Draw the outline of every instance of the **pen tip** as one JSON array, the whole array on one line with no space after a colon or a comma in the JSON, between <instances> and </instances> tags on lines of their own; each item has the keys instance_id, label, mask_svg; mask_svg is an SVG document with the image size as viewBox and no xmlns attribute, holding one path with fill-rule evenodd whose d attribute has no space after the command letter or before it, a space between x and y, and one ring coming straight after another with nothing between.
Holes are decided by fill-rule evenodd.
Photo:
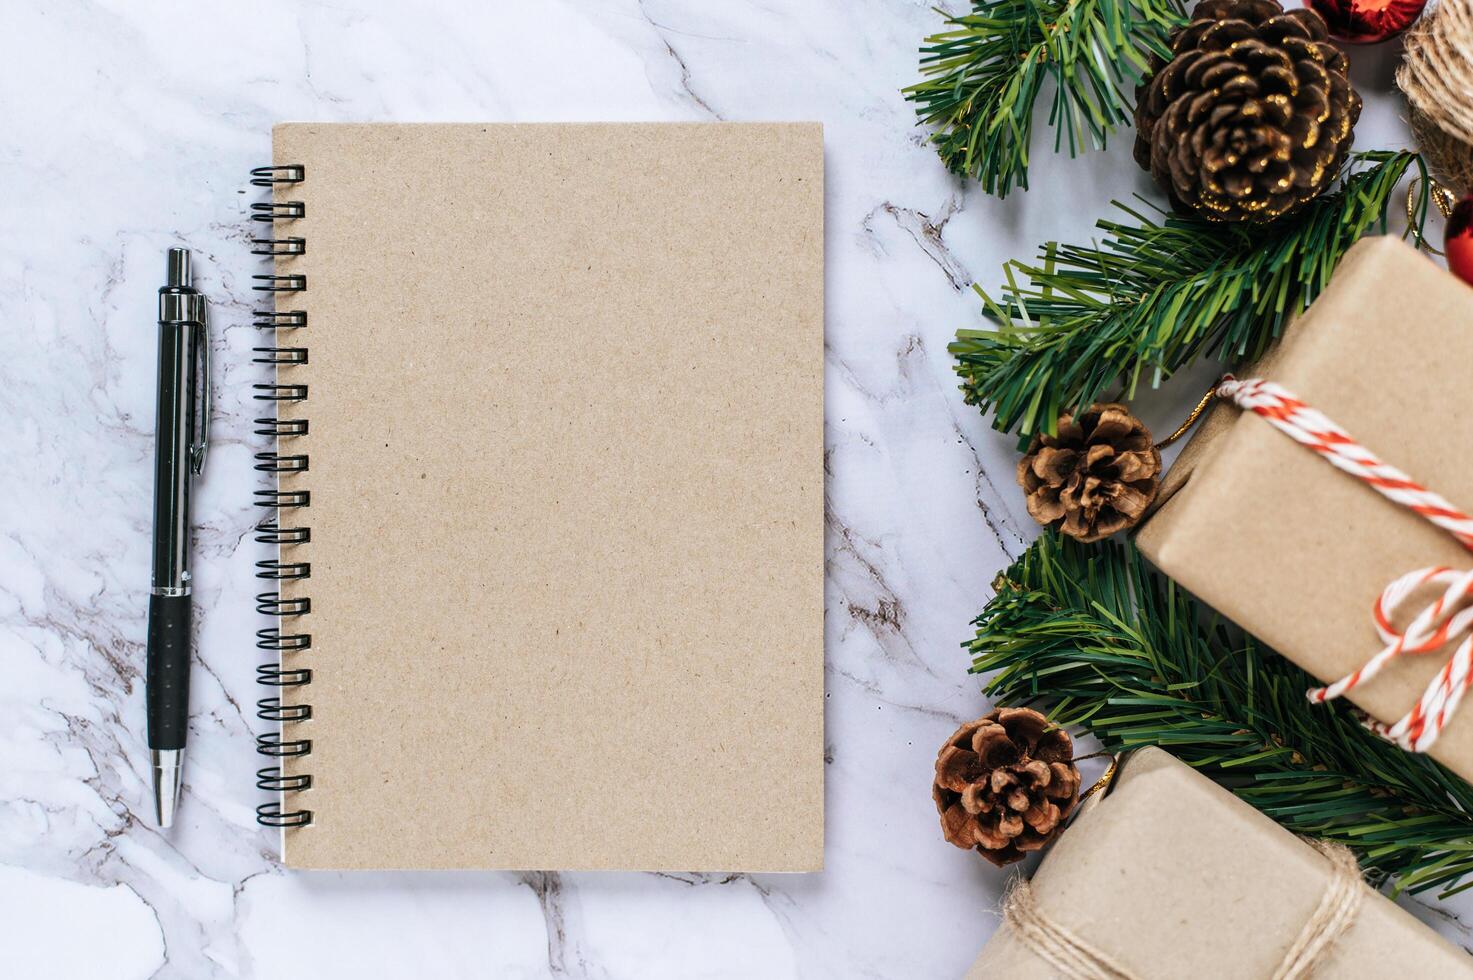
<instances>
[{"instance_id":1,"label":"pen tip","mask_svg":"<svg viewBox=\"0 0 1473 980\"><path fill-rule=\"evenodd\" d=\"M166 829L172 827L177 806L182 774L183 750L152 750L153 790L156 820L160 828Z\"/></svg>"}]
</instances>

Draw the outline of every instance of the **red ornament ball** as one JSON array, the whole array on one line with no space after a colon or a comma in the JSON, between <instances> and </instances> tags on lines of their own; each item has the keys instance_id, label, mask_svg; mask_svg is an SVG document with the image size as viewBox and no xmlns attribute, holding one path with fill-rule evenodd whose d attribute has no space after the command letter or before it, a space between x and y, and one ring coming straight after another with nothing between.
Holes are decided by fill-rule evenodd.
<instances>
[{"instance_id":1,"label":"red ornament ball","mask_svg":"<svg viewBox=\"0 0 1473 980\"><path fill-rule=\"evenodd\" d=\"M1455 206L1446 224L1444 249L1449 269L1466 283L1473 285L1473 195L1464 198Z\"/></svg>"},{"instance_id":2,"label":"red ornament ball","mask_svg":"<svg viewBox=\"0 0 1473 980\"><path fill-rule=\"evenodd\" d=\"M1333 38L1346 43L1367 44L1385 41L1403 32L1419 18L1428 0L1307 0L1307 5L1323 17Z\"/></svg>"}]
</instances>

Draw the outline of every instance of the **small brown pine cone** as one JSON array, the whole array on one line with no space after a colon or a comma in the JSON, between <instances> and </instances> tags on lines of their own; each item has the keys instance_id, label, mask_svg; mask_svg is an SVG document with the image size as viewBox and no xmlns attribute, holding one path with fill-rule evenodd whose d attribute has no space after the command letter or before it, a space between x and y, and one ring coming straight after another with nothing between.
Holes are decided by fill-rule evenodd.
<instances>
[{"instance_id":1,"label":"small brown pine cone","mask_svg":"<svg viewBox=\"0 0 1473 980\"><path fill-rule=\"evenodd\" d=\"M1055 528L1085 543L1097 541L1136 524L1156 495L1160 483L1161 457L1147 428L1121 404L1095 404L1077 418L1067 412L1058 420L1057 434L1035 436L1017 471L1018 481L1026 493L1028 512L1042 525Z\"/></svg>"},{"instance_id":2,"label":"small brown pine cone","mask_svg":"<svg viewBox=\"0 0 1473 980\"><path fill-rule=\"evenodd\" d=\"M1347 55L1330 42L1324 18L1310 9L1284 10L1276 0L1202 0L1195 8L1190 22L1173 36L1171 60L1154 57L1150 72L1137 91L1135 159L1167 190L1178 207L1215 221L1267 222L1294 211L1322 192L1334 180L1348 153L1363 101L1349 84Z\"/></svg>"},{"instance_id":3,"label":"small brown pine cone","mask_svg":"<svg viewBox=\"0 0 1473 980\"><path fill-rule=\"evenodd\" d=\"M973 848L998 867L1021 860L1027 852L1039 850L1056 835L1076 803L1081 777L1072 760L1072 741L1066 731L1053 727L1041 713L1027 708L1000 708L958 729L941 749L936 762L933 792L945 839L960 848Z\"/></svg>"}]
</instances>

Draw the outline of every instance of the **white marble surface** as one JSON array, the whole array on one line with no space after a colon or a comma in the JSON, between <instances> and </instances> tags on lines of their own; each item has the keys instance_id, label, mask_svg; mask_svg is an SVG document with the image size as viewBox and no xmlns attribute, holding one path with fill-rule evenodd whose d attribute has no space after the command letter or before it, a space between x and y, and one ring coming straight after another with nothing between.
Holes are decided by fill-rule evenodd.
<instances>
[{"instance_id":1,"label":"white marble surface","mask_svg":"<svg viewBox=\"0 0 1473 980\"><path fill-rule=\"evenodd\" d=\"M914 78L918 40L939 23L927 0L671 0L519 3L263 2L223 5L108 2L9 3L0 37L0 371L0 475L0 890L0 977L80 977L939 977L959 975L992 929L1002 875L941 841L927 786L935 748L957 723L987 708L959 646L996 570L1023 547L1031 527L1012 482L1013 447L960 402L945 347L955 328L979 320L969 280L994 285L999 264L1050 237L1082 237L1107 200L1147 188L1124 143L1075 163L1038 153L1032 192L998 203L945 174L896 90ZM245 172L268 158L270 123L279 120L819 119L826 125L828 184L828 870L812 876L600 874L298 874L275 864L275 837L253 824L254 561L250 416L249 308ZM166 246L194 248L204 288L217 303L217 442L198 498L197 621L190 770L178 830L162 836L147 818L142 679L148 556L155 294ZM1366 103L1360 146L1405 144L1390 83L1393 49L1354 51ZM1147 401L1147 419L1164 425L1198 389L1195 381ZM1473 943L1454 906L1418 910L1457 942Z\"/></svg>"}]
</instances>

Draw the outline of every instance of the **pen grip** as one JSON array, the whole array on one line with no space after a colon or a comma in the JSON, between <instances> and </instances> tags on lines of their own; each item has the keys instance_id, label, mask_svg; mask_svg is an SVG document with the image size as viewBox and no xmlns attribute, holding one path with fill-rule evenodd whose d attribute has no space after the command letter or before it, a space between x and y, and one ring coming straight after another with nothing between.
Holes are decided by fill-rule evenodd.
<instances>
[{"instance_id":1,"label":"pen grip","mask_svg":"<svg viewBox=\"0 0 1473 980\"><path fill-rule=\"evenodd\" d=\"M149 749L184 749L187 734L192 598L188 595L170 596L150 595L146 674L148 744Z\"/></svg>"}]
</instances>

